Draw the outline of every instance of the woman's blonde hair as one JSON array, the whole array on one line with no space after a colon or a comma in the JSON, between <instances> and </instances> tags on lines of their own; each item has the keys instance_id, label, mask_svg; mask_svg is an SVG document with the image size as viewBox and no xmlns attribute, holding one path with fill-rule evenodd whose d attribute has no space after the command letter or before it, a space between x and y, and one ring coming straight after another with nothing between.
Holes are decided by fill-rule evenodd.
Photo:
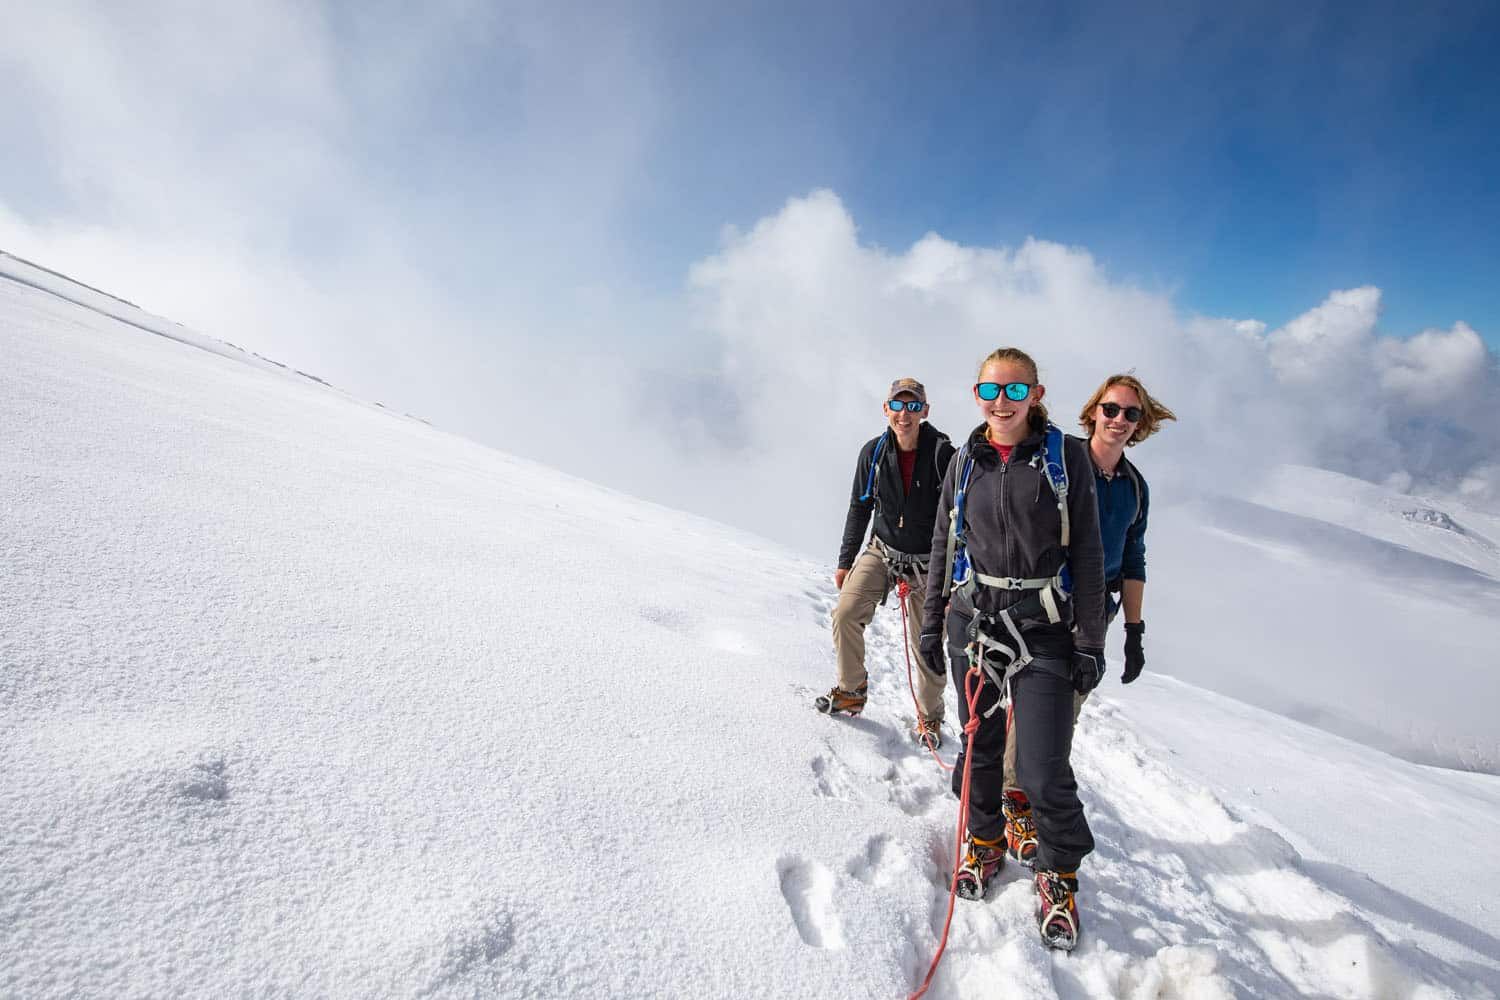
<instances>
[{"instance_id":1,"label":"woman's blonde hair","mask_svg":"<svg viewBox=\"0 0 1500 1000\"><path fill-rule=\"evenodd\" d=\"M1158 431L1162 422L1177 419L1173 412L1149 393L1139 379L1132 374L1117 374L1109 376L1093 394L1081 410L1079 422L1090 437L1094 432L1094 412L1106 392L1112 387L1122 385L1132 389L1137 395L1141 404L1142 416L1126 445L1131 446L1139 443Z\"/></svg>"},{"instance_id":2,"label":"woman's blonde hair","mask_svg":"<svg viewBox=\"0 0 1500 1000\"><path fill-rule=\"evenodd\" d=\"M1008 362L1021 365L1028 370L1031 384L1035 387L1040 382L1038 369L1034 360L1025 352L1018 348L1010 347L1002 347L993 351L980 362L976 376L976 381L981 378L985 367L991 363L1003 363ZM1039 400L1034 400L1028 415L1028 421L1033 430L1042 431L1048 422L1048 415L1045 407Z\"/></svg>"}]
</instances>

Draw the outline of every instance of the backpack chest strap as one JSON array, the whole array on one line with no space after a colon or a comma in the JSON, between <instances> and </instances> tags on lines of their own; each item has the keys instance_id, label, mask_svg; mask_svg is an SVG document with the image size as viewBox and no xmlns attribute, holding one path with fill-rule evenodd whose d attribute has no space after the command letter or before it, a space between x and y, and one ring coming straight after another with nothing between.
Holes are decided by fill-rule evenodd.
<instances>
[{"instance_id":1,"label":"backpack chest strap","mask_svg":"<svg viewBox=\"0 0 1500 1000\"><path fill-rule=\"evenodd\" d=\"M1039 590L1056 585L1061 586L1061 577L1056 575L1044 578L1021 578L992 576L975 571L972 578L979 583L997 589L1013 591L1020 590Z\"/></svg>"}]
</instances>

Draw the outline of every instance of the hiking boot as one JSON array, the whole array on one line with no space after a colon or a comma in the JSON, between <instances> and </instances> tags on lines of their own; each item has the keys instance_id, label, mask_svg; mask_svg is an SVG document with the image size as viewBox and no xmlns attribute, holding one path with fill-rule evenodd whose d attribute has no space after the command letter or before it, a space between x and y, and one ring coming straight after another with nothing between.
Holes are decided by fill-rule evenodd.
<instances>
[{"instance_id":1,"label":"hiking boot","mask_svg":"<svg viewBox=\"0 0 1500 1000\"><path fill-rule=\"evenodd\" d=\"M1005 836L1007 854L1018 863L1029 868L1034 868L1037 848L1037 832L1029 800L1023 791L1014 788L1005 790L1002 807L1006 820Z\"/></svg>"},{"instance_id":2,"label":"hiking boot","mask_svg":"<svg viewBox=\"0 0 1500 1000\"><path fill-rule=\"evenodd\" d=\"M858 716L866 704L868 684L861 686L851 693L836 686L827 694L815 699L815 705L818 711L827 714L846 714L852 716Z\"/></svg>"},{"instance_id":3,"label":"hiking boot","mask_svg":"<svg viewBox=\"0 0 1500 1000\"><path fill-rule=\"evenodd\" d=\"M978 900L982 898L989 882L1001 869L1005 857L1003 839L985 840L969 834L965 841L964 850L964 860L955 878L956 894L965 899Z\"/></svg>"},{"instance_id":4,"label":"hiking boot","mask_svg":"<svg viewBox=\"0 0 1500 1000\"><path fill-rule=\"evenodd\" d=\"M1035 881L1038 900L1037 923L1043 942L1050 948L1071 951L1076 947L1080 931L1080 924L1075 900L1078 884L1076 872L1063 873L1046 870L1036 870Z\"/></svg>"},{"instance_id":5,"label":"hiking boot","mask_svg":"<svg viewBox=\"0 0 1500 1000\"><path fill-rule=\"evenodd\" d=\"M941 720L932 720L919 715L913 733L913 740L934 752L938 750L942 743L941 728Z\"/></svg>"}]
</instances>

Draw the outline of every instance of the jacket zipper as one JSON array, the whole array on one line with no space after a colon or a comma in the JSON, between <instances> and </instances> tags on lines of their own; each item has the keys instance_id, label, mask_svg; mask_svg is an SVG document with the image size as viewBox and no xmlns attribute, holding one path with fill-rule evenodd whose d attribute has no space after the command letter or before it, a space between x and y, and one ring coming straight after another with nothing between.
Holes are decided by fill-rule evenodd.
<instances>
[{"instance_id":1,"label":"jacket zipper","mask_svg":"<svg viewBox=\"0 0 1500 1000\"><path fill-rule=\"evenodd\" d=\"M1007 566L1014 564L1010 543L1012 533L1010 532L1005 503L1007 494L1006 484L1009 461L1001 457L1001 474L999 487L998 518L1002 535L1002 543L1001 550L1005 554Z\"/></svg>"},{"instance_id":2,"label":"jacket zipper","mask_svg":"<svg viewBox=\"0 0 1500 1000\"><path fill-rule=\"evenodd\" d=\"M898 512L898 522L897 526L898 530L904 529L904 509L906 501L906 497L903 482L900 471L900 465L899 444L897 442L893 455L896 466L896 472L895 481L903 483L903 491Z\"/></svg>"}]
</instances>

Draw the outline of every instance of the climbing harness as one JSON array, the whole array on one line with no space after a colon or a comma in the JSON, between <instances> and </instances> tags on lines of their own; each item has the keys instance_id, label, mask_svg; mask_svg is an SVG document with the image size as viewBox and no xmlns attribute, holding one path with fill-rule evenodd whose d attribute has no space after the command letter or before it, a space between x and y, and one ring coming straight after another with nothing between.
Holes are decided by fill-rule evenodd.
<instances>
[{"instance_id":1,"label":"climbing harness","mask_svg":"<svg viewBox=\"0 0 1500 1000\"><path fill-rule=\"evenodd\" d=\"M900 581L919 581L927 574L928 554L907 553L893 548L877 539L876 545L886 564L893 584Z\"/></svg>"},{"instance_id":2,"label":"climbing harness","mask_svg":"<svg viewBox=\"0 0 1500 1000\"><path fill-rule=\"evenodd\" d=\"M884 561L887 571L886 587L882 594L880 603L883 607L893 587L899 589L903 585L925 585L929 556L925 554L906 553L891 547L877 537L872 540L871 547Z\"/></svg>"}]
</instances>

